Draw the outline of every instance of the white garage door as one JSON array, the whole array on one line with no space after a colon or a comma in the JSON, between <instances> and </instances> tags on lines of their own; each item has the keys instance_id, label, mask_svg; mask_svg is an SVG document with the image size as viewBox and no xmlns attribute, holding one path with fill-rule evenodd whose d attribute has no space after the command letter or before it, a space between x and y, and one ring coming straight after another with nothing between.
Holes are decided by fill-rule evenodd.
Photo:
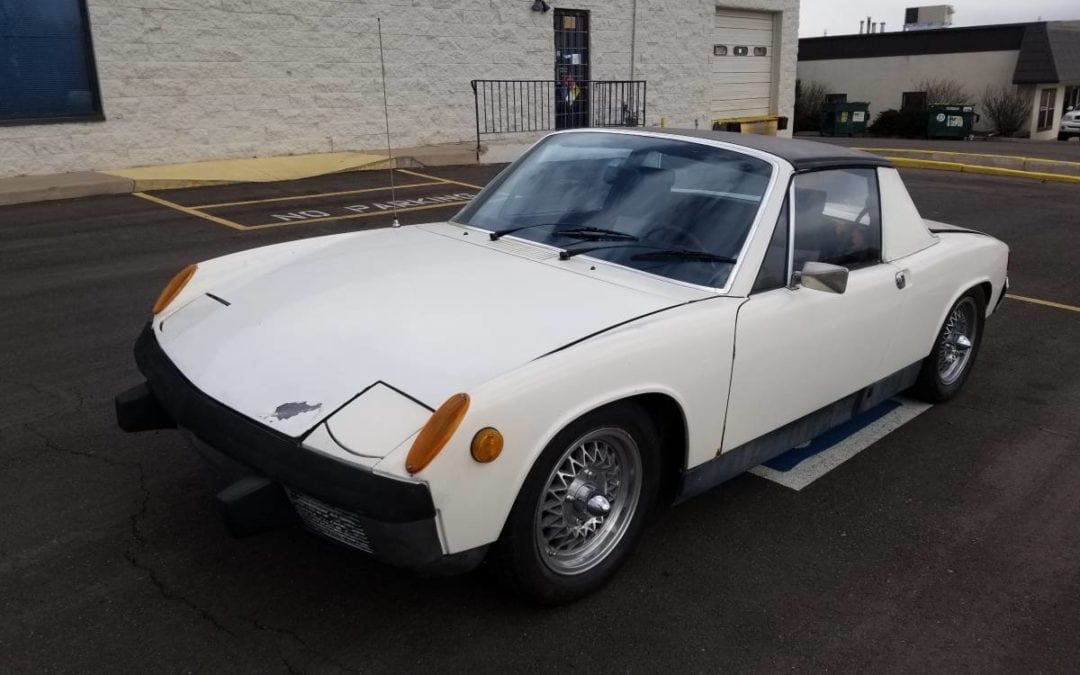
<instances>
[{"instance_id":1,"label":"white garage door","mask_svg":"<svg viewBox=\"0 0 1080 675\"><path fill-rule=\"evenodd\" d=\"M713 119L771 114L772 109L774 42L774 22L772 13L731 10L718 7L715 14L713 55L711 59L711 114Z\"/></svg>"}]
</instances>

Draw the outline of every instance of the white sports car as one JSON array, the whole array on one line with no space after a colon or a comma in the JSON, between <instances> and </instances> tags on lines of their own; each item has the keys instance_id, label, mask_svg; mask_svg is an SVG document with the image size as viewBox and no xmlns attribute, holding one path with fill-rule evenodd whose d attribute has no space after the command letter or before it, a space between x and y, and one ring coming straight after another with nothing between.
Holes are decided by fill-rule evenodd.
<instances>
[{"instance_id":1,"label":"white sports car","mask_svg":"<svg viewBox=\"0 0 1080 675\"><path fill-rule=\"evenodd\" d=\"M451 221L321 237L249 250L189 266L168 284L134 350L146 382L116 397L118 424L128 431L178 427L206 456L238 479L217 496L221 512L235 535L257 532L295 518L312 531L393 564L429 571L465 571L487 559L508 583L540 602L564 602L595 590L624 563L658 500L683 501L823 433L905 389L936 402L955 395L971 371L988 317L1004 297L1009 250L987 235L922 219L896 171L881 157L817 143L738 134L660 130L582 130L550 134L497 177Z\"/></svg>"}]
</instances>

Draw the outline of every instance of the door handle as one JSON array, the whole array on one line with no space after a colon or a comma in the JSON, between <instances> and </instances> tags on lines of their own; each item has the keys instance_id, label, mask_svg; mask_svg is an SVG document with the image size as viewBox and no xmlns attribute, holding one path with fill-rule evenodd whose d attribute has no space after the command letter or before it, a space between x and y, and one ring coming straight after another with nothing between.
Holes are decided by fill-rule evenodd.
<instances>
[{"instance_id":1,"label":"door handle","mask_svg":"<svg viewBox=\"0 0 1080 675\"><path fill-rule=\"evenodd\" d=\"M907 284L907 280L906 271L899 271L895 276L895 281L897 288L901 290L905 288Z\"/></svg>"}]
</instances>

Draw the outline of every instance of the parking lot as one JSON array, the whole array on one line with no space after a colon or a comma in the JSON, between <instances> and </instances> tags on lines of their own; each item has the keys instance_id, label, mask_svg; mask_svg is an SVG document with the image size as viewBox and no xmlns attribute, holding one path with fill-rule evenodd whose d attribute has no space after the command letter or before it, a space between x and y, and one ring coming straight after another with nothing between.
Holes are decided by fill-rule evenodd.
<instances>
[{"instance_id":1,"label":"parking lot","mask_svg":"<svg viewBox=\"0 0 1080 675\"><path fill-rule=\"evenodd\" d=\"M0 208L0 598L0 671L279 671L302 672L457 670L653 671L675 667L696 671L854 671L1075 672L1080 665L1080 317L1078 186L924 171L903 172L923 216L989 232L1010 244L1012 293L990 322L976 368L959 398L924 411L799 491L750 473L657 517L636 555L610 585L591 598L567 607L540 610L500 591L483 570L457 579L423 579L374 563L292 528L241 540L229 539L213 508L218 481L174 431L127 435L115 427L111 396L140 380L130 350L161 287L187 263L268 243L323 234L449 218L501 167L401 169L397 173L363 171L285 183L207 187Z\"/></svg>"}]
</instances>

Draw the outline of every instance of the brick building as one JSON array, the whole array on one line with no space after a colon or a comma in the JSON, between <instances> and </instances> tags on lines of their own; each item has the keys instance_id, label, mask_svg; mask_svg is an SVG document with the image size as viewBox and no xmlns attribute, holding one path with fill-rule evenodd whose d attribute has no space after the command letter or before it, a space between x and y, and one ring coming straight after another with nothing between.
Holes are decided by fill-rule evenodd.
<instances>
[{"instance_id":1,"label":"brick building","mask_svg":"<svg viewBox=\"0 0 1080 675\"><path fill-rule=\"evenodd\" d=\"M377 17L381 19L392 142L395 148L475 141L477 108L471 79L551 81L564 92L568 73L579 80L645 80L648 106L642 123L704 128L719 120L792 115L799 0L732 0L718 6L711 0L577 0L568 5L515 0L0 0L0 19L4 34L0 57L0 176L126 167L194 160L386 148ZM538 134L492 134L484 146L526 142Z\"/></svg>"}]
</instances>

